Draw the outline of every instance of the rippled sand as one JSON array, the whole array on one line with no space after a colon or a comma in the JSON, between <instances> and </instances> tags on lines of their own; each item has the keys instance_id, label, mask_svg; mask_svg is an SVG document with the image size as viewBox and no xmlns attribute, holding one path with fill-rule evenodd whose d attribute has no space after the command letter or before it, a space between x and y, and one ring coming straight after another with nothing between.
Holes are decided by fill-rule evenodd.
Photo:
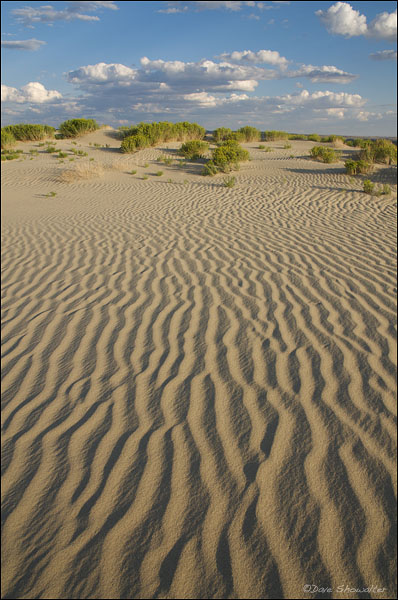
<instances>
[{"instance_id":1,"label":"rippled sand","mask_svg":"<svg viewBox=\"0 0 398 600\"><path fill-rule=\"evenodd\" d=\"M282 143L268 143L275 151L269 154L248 143L253 160L240 168L235 188L222 187L222 177L203 178L197 165L180 168L155 162L160 155L175 157L175 143L129 156L120 155L111 131L101 131L77 141L90 156L62 163L35 145L39 157L3 164L3 315L2 319L3 433L3 598L231 598L395 597L396 401L395 316L396 283L395 260L396 196L373 198L362 193L362 180L347 177L341 164L325 165L308 159L309 142L295 142L285 151ZM79 163L90 164L103 164L102 176L64 183L61 174ZM393 183L397 168L380 167L373 179ZM375 586L385 591L339 593L338 586L362 589ZM333 589L323 594L303 590L306 584ZM89 146L89 142L110 144L108 149ZM77 147L61 140L59 149Z\"/></svg>"}]
</instances>

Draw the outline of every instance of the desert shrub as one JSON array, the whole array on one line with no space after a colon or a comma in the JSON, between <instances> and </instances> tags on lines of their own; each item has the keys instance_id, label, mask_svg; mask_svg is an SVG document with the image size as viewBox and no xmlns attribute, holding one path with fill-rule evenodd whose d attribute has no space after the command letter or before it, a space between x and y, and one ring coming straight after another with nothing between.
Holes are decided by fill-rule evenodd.
<instances>
[{"instance_id":1,"label":"desert shrub","mask_svg":"<svg viewBox=\"0 0 398 600\"><path fill-rule=\"evenodd\" d=\"M12 148L15 144L16 140L14 136L11 132L12 131L8 131L3 128L1 130L1 149L8 149Z\"/></svg>"},{"instance_id":2,"label":"desert shrub","mask_svg":"<svg viewBox=\"0 0 398 600\"><path fill-rule=\"evenodd\" d=\"M58 157L59 158L65 158L69 155L67 153L63 152L59 152Z\"/></svg>"},{"instance_id":3,"label":"desert shrub","mask_svg":"<svg viewBox=\"0 0 398 600\"><path fill-rule=\"evenodd\" d=\"M137 170L134 170L130 171L130 174L135 175L137 172Z\"/></svg>"},{"instance_id":4,"label":"desert shrub","mask_svg":"<svg viewBox=\"0 0 398 600\"><path fill-rule=\"evenodd\" d=\"M213 176L217 174L219 170L212 160L209 160L205 165L203 171L202 170L202 175L211 176Z\"/></svg>"},{"instance_id":5,"label":"desert shrub","mask_svg":"<svg viewBox=\"0 0 398 600\"><path fill-rule=\"evenodd\" d=\"M126 153L130 153L135 152L150 146L151 144L149 139L145 135L138 133L124 138L121 144L121 151Z\"/></svg>"},{"instance_id":6,"label":"desert shrub","mask_svg":"<svg viewBox=\"0 0 398 600\"><path fill-rule=\"evenodd\" d=\"M16 152L11 150L3 154L2 152L1 156L1 160L3 161L14 160L20 158L20 154Z\"/></svg>"},{"instance_id":7,"label":"desert shrub","mask_svg":"<svg viewBox=\"0 0 398 600\"><path fill-rule=\"evenodd\" d=\"M355 161L350 159L345 162L346 172L350 175L360 174L364 174L368 173L372 171L372 165L366 161L362 160Z\"/></svg>"},{"instance_id":8,"label":"desert shrub","mask_svg":"<svg viewBox=\"0 0 398 600\"><path fill-rule=\"evenodd\" d=\"M217 142L222 142L230 138L232 134L232 130L228 128L222 127L215 129L213 133L213 138L214 142L219 143Z\"/></svg>"},{"instance_id":9,"label":"desert shrub","mask_svg":"<svg viewBox=\"0 0 398 600\"><path fill-rule=\"evenodd\" d=\"M288 139L289 136L287 132L274 130L264 131L264 136L267 141L272 141Z\"/></svg>"},{"instance_id":10,"label":"desert shrub","mask_svg":"<svg viewBox=\"0 0 398 600\"><path fill-rule=\"evenodd\" d=\"M21 141L35 141L44 139L48 137L54 137L55 129L56 128L45 125L35 124L27 124L23 123L15 125L10 125L1 129L5 131L12 134L16 140Z\"/></svg>"},{"instance_id":11,"label":"desert shrub","mask_svg":"<svg viewBox=\"0 0 398 600\"><path fill-rule=\"evenodd\" d=\"M259 150L265 150L266 146L265 148L265 145L260 144L258 147Z\"/></svg>"},{"instance_id":12,"label":"desert shrub","mask_svg":"<svg viewBox=\"0 0 398 600\"><path fill-rule=\"evenodd\" d=\"M249 155L248 151L244 149L234 140L227 140L224 144L219 146L212 151L212 159L207 162L202 173L204 175L214 175L220 171L226 173L239 168L239 162L249 160Z\"/></svg>"},{"instance_id":13,"label":"desert shrub","mask_svg":"<svg viewBox=\"0 0 398 600\"><path fill-rule=\"evenodd\" d=\"M310 151L310 155L314 158L321 161L325 163L333 163L339 161L339 156L337 152L333 149L320 146L314 146Z\"/></svg>"},{"instance_id":14,"label":"desert shrub","mask_svg":"<svg viewBox=\"0 0 398 600\"><path fill-rule=\"evenodd\" d=\"M373 154L373 158L374 162L380 163L384 163L389 164L397 162L397 146L389 140L385 139L378 139L373 142L371 147Z\"/></svg>"},{"instance_id":15,"label":"desert shrub","mask_svg":"<svg viewBox=\"0 0 398 600\"><path fill-rule=\"evenodd\" d=\"M288 149L292 148L292 145L290 143L286 143L285 145L284 143L283 149Z\"/></svg>"},{"instance_id":16,"label":"desert shrub","mask_svg":"<svg viewBox=\"0 0 398 600\"><path fill-rule=\"evenodd\" d=\"M79 136L99 129L99 125L97 123L94 119L71 119L64 122L60 124L59 129L60 133L66 138L74 138Z\"/></svg>"},{"instance_id":17,"label":"desert shrub","mask_svg":"<svg viewBox=\"0 0 398 600\"><path fill-rule=\"evenodd\" d=\"M45 151L47 153L55 153L57 150L58 149L54 146L49 145L49 147L48 145Z\"/></svg>"},{"instance_id":18,"label":"desert shrub","mask_svg":"<svg viewBox=\"0 0 398 600\"><path fill-rule=\"evenodd\" d=\"M363 185L363 189L366 194L368 194L372 195L374 191L375 186L374 182L373 184L370 180L364 180Z\"/></svg>"},{"instance_id":19,"label":"desert shrub","mask_svg":"<svg viewBox=\"0 0 398 600\"><path fill-rule=\"evenodd\" d=\"M239 129L236 133L240 134L243 138L242 141L250 142L253 141L260 141L262 136L261 137L261 132L257 129L253 127L249 126L244 126Z\"/></svg>"},{"instance_id":20,"label":"desert shrub","mask_svg":"<svg viewBox=\"0 0 398 600\"><path fill-rule=\"evenodd\" d=\"M357 161L352 160L350 159L345 162L346 173L350 175L355 175L357 172Z\"/></svg>"},{"instance_id":21,"label":"desert shrub","mask_svg":"<svg viewBox=\"0 0 398 600\"><path fill-rule=\"evenodd\" d=\"M237 168L238 162L249 160L249 155L248 151L244 149L236 142L231 139L212 151L212 161L220 171L227 172L234 168Z\"/></svg>"},{"instance_id":22,"label":"desert shrub","mask_svg":"<svg viewBox=\"0 0 398 600\"><path fill-rule=\"evenodd\" d=\"M321 136L317 134L311 134L309 135L308 136L308 141L319 142L321 141Z\"/></svg>"},{"instance_id":23,"label":"desert shrub","mask_svg":"<svg viewBox=\"0 0 398 600\"><path fill-rule=\"evenodd\" d=\"M229 188L234 186L236 182L236 178L234 177L226 177L228 178L224 178L223 183L225 187L229 187Z\"/></svg>"},{"instance_id":24,"label":"desert shrub","mask_svg":"<svg viewBox=\"0 0 398 600\"><path fill-rule=\"evenodd\" d=\"M164 172L162 171L158 171L154 174L157 176L162 176Z\"/></svg>"},{"instance_id":25,"label":"desert shrub","mask_svg":"<svg viewBox=\"0 0 398 600\"><path fill-rule=\"evenodd\" d=\"M309 138L310 137L304 134L289 134L288 137L289 140L302 140L307 141ZM315 141L319 141L317 140L312 140Z\"/></svg>"},{"instance_id":26,"label":"desert shrub","mask_svg":"<svg viewBox=\"0 0 398 600\"><path fill-rule=\"evenodd\" d=\"M382 195L390 195L391 193L391 188L389 184L383 184L382 191Z\"/></svg>"},{"instance_id":27,"label":"desert shrub","mask_svg":"<svg viewBox=\"0 0 398 600\"><path fill-rule=\"evenodd\" d=\"M194 140L183 143L179 151L181 155L182 155L187 159L191 159L191 160L200 158L204 157L209 147L208 143L200 140Z\"/></svg>"},{"instance_id":28,"label":"desert shrub","mask_svg":"<svg viewBox=\"0 0 398 600\"><path fill-rule=\"evenodd\" d=\"M197 124L184 121L177 123L164 122L144 123L142 122L135 126L124 128L119 131L124 139L140 135L145 138L145 145L126 144L121 146L122 152L134 152L143 147L148 147L156 145L156 144L173 140L180 141L198 140L203 139L206 133L205 129Z\"/></svg>"}]
</instances>

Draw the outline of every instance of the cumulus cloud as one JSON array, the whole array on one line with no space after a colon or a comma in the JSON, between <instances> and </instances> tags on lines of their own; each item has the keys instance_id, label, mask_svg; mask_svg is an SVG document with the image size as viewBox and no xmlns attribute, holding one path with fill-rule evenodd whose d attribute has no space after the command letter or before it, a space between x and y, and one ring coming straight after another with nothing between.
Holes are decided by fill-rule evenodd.
<instances>
[{"instance_id":1,"label":"cumulus cloud","mask_svg":"<svg viewBox=\"0 0 398 600\"><path fill-rule=\"evenodd\" d=\"M363 35L369 37L391 41L396 40L397 34L397 11L390 13L385 12L380 14L368 25L366 16L353 9L351 5L345 2L339 2L329 7L327 11L319 10L315 13L320 19L330 33L350 37Z\"/></svg>"},{"instance_id":2,"label":"cumulus cloud","mask_svg":"<svg viewBox=\"0 0 398 600\"><path fill-rule=\"evenodd\" d=\"M27 103L40 104L52 102L61 99L62 95L56 90L47 90L40 82L30 82L19 89L11 87L5 85L1 85L1 101L6 102Z\"/></svg>"},{"instance_id":3,"label":"cumulus cloud","mask_svg":"<svg viewBox=\"0 0 398 600\"><path fill-rule=\"evenodd\" d=\"M52 24L57 21L70 21L74 20L93 21L99 21L99 17L94 15L87 15L86 12L94 12L103 9L117 10L118 8L114 1L68 1L65 10L57 10L51 5L44 5L37 8L27 6L20 8L15 8L10 11L16 21L28 27L32 27L38 23L43 23Z\"/></svg>"},{"instance_id":4,"label":"cumulus cloud","mask_svg":"<svg viewBox=\"0 0 398 600\"><path fill-rule=\"evenodd\" d=\"M375 53L373 53L369 55L371 59L378 61L391 60L397 60L397 51L393 50L382 50L384 51L379 51Z\"/></svg>"},{"instance_id":5,"label":"cumulus cloud","mask_svg":"<svg viewBox=\"0 0 398 600\"><path fill-rule=\"evenodd\" d=\"M12 49L23 50L34 51L38 50L41 46L46 44L46 42L34 38L26 40L1 41L1 46L5 48Z\"/></svg>"},{"instance_id":6,"label":"cumulus cloud","mask_svg":"<svg viewBox=\"0 0 398 600\"><path fill-rule=\"evenodd\" d=\"M255 52L248 50L242 51L234 51L231 53L224 53L215 58L233 62L246 62L256 64L268 64L284 68L286 67L289 61L284 57L280 55L278 51L262 50Z\"/></svg>"},{"instance_id":7,"label":"cumulus cloud","mask_svg":"<svg viewBox=\"0 0 398 600\"><path fill-rule=\"evenodd\" d=\"M137 71L122 64L113 63L109 64L102 62L95 65L88 65L67 73L67 80L71 83L80 84L78 83L89 84L118 83L134 81Z\"/></svg>"},{"instance_id":8,"label":"cumulus cloud","mask_svg":"<svg viewBox=\"0 0 398 600\"><path fill-rule=\"evenodd\" d=\"M337 83L344 84L349 83L356 79L357 75L346 72L334 66L324 66L302 65L298 70L292 71L288 71L285 76L290 78L305 77L314 83Z\"/></svg>"}]
</instances>

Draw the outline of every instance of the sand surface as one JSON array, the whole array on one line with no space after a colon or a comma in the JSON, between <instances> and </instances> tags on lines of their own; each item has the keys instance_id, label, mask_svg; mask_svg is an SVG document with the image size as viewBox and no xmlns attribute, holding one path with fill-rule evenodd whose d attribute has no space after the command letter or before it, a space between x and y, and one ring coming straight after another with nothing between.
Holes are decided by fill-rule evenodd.
<instances>
[{"instance_id":1,"label":"sand surface","mask_svg":"<svg viewBox=\"0 0 398 600\"><path fill-rule=\"evenodd\" d=\"M111 130L102 130L76 141L57 141L58 149L83 149L89 156L61 163L36 144L21 144L25 158L2 164L2 217L3 579L3 598L360 598L395 598L395 544L396 454L395 265L396 185L390 197L370 197L362 192L363 177L348 178L342 163L327 165L309 159L310 142L292 142L292 150L274 141L272 154L256 149L258 144L247 144L253 160L241 166L234 188L223 187L223 176L204 178L194 163L181 167L156 162L158 156L176 157L177 142L125 156ZM62 174L79 164L82 170L101 166L102 174L88 179L65 181ZM372 180L393 185L397 167L379 167ZM333 591L304 590L306 584ZM30 160L30 148L40 153Z\"/></svg>"}]
</instances>

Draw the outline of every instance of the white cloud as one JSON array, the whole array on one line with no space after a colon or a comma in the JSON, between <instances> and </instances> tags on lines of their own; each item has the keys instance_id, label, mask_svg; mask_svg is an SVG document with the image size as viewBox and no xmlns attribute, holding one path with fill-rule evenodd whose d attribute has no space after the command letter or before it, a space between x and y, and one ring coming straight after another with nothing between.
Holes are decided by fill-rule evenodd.
<instances>
[{"instance_id":1,"label":"white cloud","mask_svg":"<svg viewBox=\"0 0 398 600\"><path fill-rule=\"evenodd\" d=\"M1 41L1 46L5 48L11 49L24 50L34 51L38 50L41 46L46 44L46 42L34 38L26 40Z\"/></svg>"},{"instance_id":2,"label":"white cloud","mask_svg":"<svg viewBox=\"0 0 398 600\"><path fill-rule=\"evenodd\" d=\"M371 59L379 61L390 60L397 60L397 51L395 50L382 50L384 51L379 51L375 53L369 55Z\"/></svg>"},{"instance_id":3,"label":"white cloud","mask_svg":"<svg viewBox=\"0 0 398 600\"><path fill-rule=\"evenodd\" d=\"M270 64L282 68L286 67L289 61L284 57L280 55L278 51L262 50L255 52L248 50L242 51L234 51L231 53L224 53L218 56L217 58L228 61L237 62L247 62L255 64Z\"/></svg>"},{"instance_id":4,"label":"white cloud","mask_svg":"<svg viewBox=\"0 0 398 600\"><path fill-rule=\"evenodd\" d=\"M357 11L352 8L350 4L343 2L337 2L337 3L329 7L327 11L318 10L315 14L318 16L325 25L330 33L342 35L349 37L367 34L367 29L366 16L362 15Z\"/></svg>"},{"instance_id":5,"label":"white cloud","mask_svg":"<svg viewBox=\"0 0 398 600\"><path fill-rule=\"evenodd\" d=\"M320 66L306 65L302 65L298 70L286 72L286 77L305 77L314 83L337 83L344 84L349 83L356 79L358 75L351 74L331 65Z\"/></svg>"},{"instance_id":6,"label":"white cloud","mask_svg":"<svg viewBox=\"0 0 398 600\"><path fill-rule=\"evenodd\" d=\"M384 12L378 15L370 24L368 30L368 36L389 41L395 41L397 38L397 9L395 12L391 13Z\"/></svg>"},{"instance_id":7,"label":"white cloud","mask_svg":"<svg viewBox=\"0 0 398 600\"><path fill-rule=\"evenodd\" d=\"M74 71L67 73L67 80L71 83L80 84L78 83L91 84L95 84L129 82L134 81L137 71L124 65L115 63L107 64L102 62L95 65L89 65L81 67Z\"/></svg>"},{"instance_id":8,"label":"white cloud","mask_svg":"<svg viewBox=\"0 0 398 600\"><path fill-rule=\"evenodd\" d=\"M84 14L87 12L93 12L102 9L108 9L117 10L118 8L114 1L86 1L68 1L65 10L60 10L54 9L53 5L43 5L36 8L29 6L12 9L10 12L17 22L28 27L32 27L38 23L43 23L52 24L57 21L69 21L73 20L94 21L99 21L99 16Z\"/></svg>"},{"instance_id":9,"label":"white cloud","mask_svg":"<svg viewBox=\"0 0 398 600\"><path fill-rule=\"evenodd\" d=\"M202 10L217 10L224 9L234 11L240 11L244 6L255 7L257 2L251 1L239 1L235 0L229 1L220 1L213 0L209 1L196 1L191 3L195 5Z\"/></svg>"},{"instance_id":10,"label":"white cloud","mask_svg":"<svg viewBox=\"0 0 398 600\"><path fill-rule=\"evenodd\" d=\"M31 82L19 89L3 85L1 85L1 101L5 102L28 103L39 104L51 102L61 99L62 95L56 90L47 90L40 82Z\"/></svg>"},{"instance_id":11,"label":"white cloud","mask_svg":"<svg viewBox=\"0 0 398 600\"><path fill-rule=\"evenodd\" d=\"M363 35L368 37L392 41L396 40L397 34L397 11L390 13L385 12L378 15L368 26L366 16L353 9L351 5L345 2L339 2L329 7L327 11L319 10L315 13L320 19L330 33L351 37Z\"/></svg>"}]
</instances>

